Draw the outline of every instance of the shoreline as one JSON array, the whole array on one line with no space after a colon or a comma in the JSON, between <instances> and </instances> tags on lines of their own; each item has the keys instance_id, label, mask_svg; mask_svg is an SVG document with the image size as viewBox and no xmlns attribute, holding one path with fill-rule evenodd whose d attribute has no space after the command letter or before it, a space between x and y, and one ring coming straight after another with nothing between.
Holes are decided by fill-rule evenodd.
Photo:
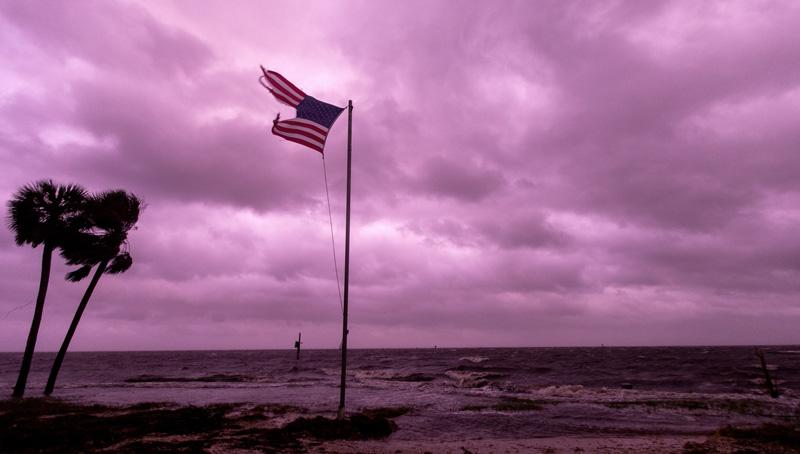
<instances>
[{"instance_id":1,"label":"shoreline","mask_svg":"<svg viewBox=\"0 0 800 454\"><path fill-rule=\"evenodd\" d=\"M487 453L627 453L631 454L648 453L668 453L683 452L688 443L704 443L709 436L691 435L641 435L600 437L577 435L535 438L497 438L454 441L413 441L409 440L395 441L391 440L381 441L343 441L329 442L321 446L319 451L314 452L342 453L365 452L378 454L415 453L429 452L446 454Z\"/></svg>"},{"instance_id":2,"label":"shoreline","mask_svg":"<svg viewBox=\"0 0 800 454\"><path fill-rule=\"evenodd\" d=\"M0 401L0 452L112 452L131 453L136 452L259 453L282 452L342 453L353 452L386 453L564 453L587 452L610 453L731 453L739 451L782 454L800 451L800 423L766 424L759 427L728 427L706 434L573 434L544 437L489 437L461 440L409 439L409 433L397 438L397 431L402 429L402 418L412 417L414 409L407 407L369 408L350 414L343 424L334 420L334 412L310 412L307 408L277 404L220 404L197 406L168 403L145 403L130 405L81 404L53 398L30 398Z\"/></svg>"},{"instance_id":3,"label":"shoreline","mask_svg":"<svg viewBox=\"0 0 800 454\"><path fill-rule=\"evenodd\" d=\"M377 351L436 350L443 351L466 350L511 350L544 349L626 349L697 348L800 348L798 344L746 344L684 344L670 345L666 344L638 345L607 344L593 345L565 345L509 346L445 346L441 345L433 346L399 347L354 347L348 346L348 351ZM127 350L70 350L70 354L75 353L188 353L194 352L203 353L252 352L282 352L293 353L295 348L279 348L234 348L212 349L169 349L165 350L155 349ZM303 351L339 351L339 347L303 347ZM39 350L34 355L43 354L54 355L59 351L55 350ZM0 354L17 355L22 355L24 351L0 351Z\"/></svg>"}]
</instances>

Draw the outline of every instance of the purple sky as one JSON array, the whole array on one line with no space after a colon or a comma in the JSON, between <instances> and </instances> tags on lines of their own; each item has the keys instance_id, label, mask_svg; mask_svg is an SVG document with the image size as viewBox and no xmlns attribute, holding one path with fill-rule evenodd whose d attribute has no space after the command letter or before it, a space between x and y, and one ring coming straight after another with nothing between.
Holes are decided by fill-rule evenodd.
<instances>
[{"instance_id":1,"label":"purple sky","mask_svg":"<svg viewBox=\"0 0 800 454\"><path fill-rule=\"evenodd\" d=\"M341 329L320 155L268 133L274 114L295 115L258 85L259 63L279 72L316 98L341 106L354 99L353 204L350 344L355 347L710 344L799 343L800 334L800 2L607 2L436 2L427 0L396 2L0 2L0 194L5 202L20 185L42 178L81 183L91 190L128 189L148 203L130 243L135 265L126 275L103 277L73 342L74 349L289 348L300 330L307 347L336 348ZM15 246L9 229L2 228L0 240L0 351L22 350L33 308L36 289L41 250ZM38 348L56 350L85 286L62 281L66 268L59 257L55 262ZM340 263L343 258L346 117L334 125L326 147Z\"/></svg>"}]
</instances>

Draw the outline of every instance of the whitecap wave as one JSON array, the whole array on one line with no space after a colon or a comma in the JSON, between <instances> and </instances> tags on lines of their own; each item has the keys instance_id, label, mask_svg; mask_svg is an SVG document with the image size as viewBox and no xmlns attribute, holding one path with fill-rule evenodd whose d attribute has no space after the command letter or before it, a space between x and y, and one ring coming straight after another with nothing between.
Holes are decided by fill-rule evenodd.
<instances>
[{"instance_id":1,"label":"whitecap wave","mask_svg":"<svg viewBox=\"0 0 800 454\"><path fill-rule=\"evenodd\" d=\"M489 372L469 371L453 370L445 371L445 375L451 380L453 385L459 388L482 388L492 384L491 379L499 377L497 374Z\"/></svg>"},{"instance_id":2,"label":"whitecap wave","mask_svg":"<svg viewBox=\"0 0 800 454\"><path fill-rule=\"evenodd\" d=\"M489 358L488 357L478 356L464 356L466 357L461 357L460 356L459 361L468 361L474 363L480 363L489 360Z\"/></svg>"}]
</instances>

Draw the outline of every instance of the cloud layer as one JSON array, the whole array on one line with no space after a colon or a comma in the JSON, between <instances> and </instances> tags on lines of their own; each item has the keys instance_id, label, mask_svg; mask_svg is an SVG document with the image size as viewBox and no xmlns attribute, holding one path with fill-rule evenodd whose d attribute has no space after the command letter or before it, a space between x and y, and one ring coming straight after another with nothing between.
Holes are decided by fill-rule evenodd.
<instances>
[{"instance_id":1,"label":"cloud layer","mask_svg":"<svg viewBox=\"0 0 800 454\"><path fill-rule=\"evenodd\" d=\"M796 343L800 311L800 130L796 125L800 110L800 7L794 2L517 2L456 4L448 1L266 4L262 2L136 3L87 1L68 5L0 1L0 193L7 201L18 186L41 178L80 183L95 191L121 187L140 195L148 205L130 242L135 266L125 275L103 277L73 345L80 349L285 348L300 330L309 347L335 348L338 344L340 313L320 155L268 134L275 113L294 116L257 85L259 63L278 71L315 97L341 106L354 99L351 344L357 347L423 346ZM0 232L0 351L23 349L36 289L40 251L15 247L8 228ZM41 349L57 348L84 286L61 281L66 266L57 262L43 322ZM346 120L343 115L329 137L326 157L340 269L343 261Z\"/></svg>"}]
</instances>

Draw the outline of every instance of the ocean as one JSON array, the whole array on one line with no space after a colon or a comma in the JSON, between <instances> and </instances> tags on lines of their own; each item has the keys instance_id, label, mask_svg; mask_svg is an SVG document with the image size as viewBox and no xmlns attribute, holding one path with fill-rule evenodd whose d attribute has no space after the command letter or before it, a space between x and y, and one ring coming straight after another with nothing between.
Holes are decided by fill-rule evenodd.
<instances>
[{"instance_id":1,"label":"ocean","mask_svg":"<svg viewBox=\"0 0 800 454\"><path fill-rule=\"evenodd\" d=\"M396 439L460 440L487 437L527 438L565 435L704 434L728 424L747 425L800 419L800 347L796 346L763 347L771 373L783 395L775 400L765 394L761 369L752 347L615 347L569 348L385 349L348 351L347 410L369 407L411 407L412 411L396 420L400 429L392 436ZM70 401L118 405L148 402L171 402L182 404L240 403L247 405L274 403L304 407L313 412L335 413L339 400L340 352L335 350L303 350L299 362L292 350L254 351L78 352L67 354L54 395ZM19 353L0 353L0 395L9 398L22 357ZM41 395L54 354L36 354L25 396Z\"/></svg>"}]
</instances>

